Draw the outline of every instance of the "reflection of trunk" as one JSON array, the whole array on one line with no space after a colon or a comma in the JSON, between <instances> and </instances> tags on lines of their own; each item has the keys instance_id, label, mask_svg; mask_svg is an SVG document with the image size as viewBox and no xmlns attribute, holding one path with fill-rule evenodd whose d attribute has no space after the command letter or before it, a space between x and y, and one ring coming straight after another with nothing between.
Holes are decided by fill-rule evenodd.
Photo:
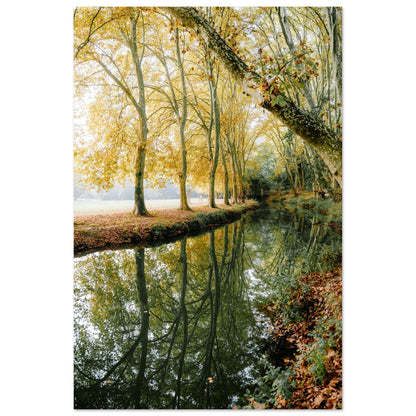
<instances>
[{"instance_id":1,"label":"reflection of trunk","mask_svg":"<svg viewBox=\"0 0 416 416\"><path fill-rule=\"evenodd\" d=\"M239 221L232 224L232 235L231 252L230 259L227 272L225 276L224 284L228 284L229 277L237 278L238 276L239 270L237 270L237 258L239 254L241 247L241 241L243 229L242 225L242 221Z\"/></svg>"},{"instance_id":2,"label":"reflection of trunk","mask_svg":"<svg viewBox=\"0 0 416 416\"><path fill-rule=\"evenodd\" d=\"M174 347L177 335L180 322L179 312L175 319L172 325L173 330L168 349L167 353L166 353L162 364L160 368L161 370L160 385L159 383L158 390L160 396L165 390L165 384L167 380L166 375L171 359L173 347Z\"/></svg>"},{"instance_id":3,"label":"reflection of trunk","mask_svg":"<svg viewBox=\"0 0 416 416\"><path fill-rule=\"evenodd\" d=\"M133 394L134 406L137 408L142 408L141 396L146 385L145 378L149 323L149 312L144 267L144 249L135 250L136 270L136 281L138 292L138 297L140 308L140 321L141 325L139 334L127 351L123 354L121 358L111 366L101 378L95 379L87 374L79 367L75 366L78 371L80 371L83 376L95 381L92 385L84 389L75 392L75 399L82 403L78 396L89 392L93 392L99 396L107 394L108 389L118 389L117 383L112 384L110 380L120 379L127 368L134 365L134 356L138 346L140 345L141 349L139 367L135 385L133 388ZM88 408L91 403L86 403L79 408Z\"/></svg>"},{"instance_id":4,"label":"reflection of trunk","mask_svg":"<svg viewBox=\"0 0 416 416\"><path fill-rule=\"evenodd\" d=\"M317 242L317 238L319 234L321 228L319 224L317 224L315 218L313 218L312 221L312 223L310 231L310 237L307 245L306 252L308 252L313 249L315 248Z\"/></svg>"},{"instance_id":5,"label":"reflection of trunk","mask_svg":"<svg viewBox=\"0 0 416 416\"><path fill-rule=\"evenodd\" d=\"M236 245L236 250L237 254L236 259L236 265L235 267L240 284L239 291L239 296L242 296L245 289L245 282L243 281L244 277L244 251L245 247L244 238L244 221L239 221L239 228L237 236Z\"/></svg>"},{"instance_id":6,"label":"reflection of trunk","mask_svg":"<svg viewBox=\"0 0 416 416\"><path fill-rule=\"evenodd\" d=\"M237 235L238 223L240 222L236 222L232 224L232 240L231 251L230 262L230 266L229 266L231 271L235 270L235 264L237 253ZM228 273L227 277L227 279L229 275Z\"/></svg>"},{"instance_id":7,"label":"reflection of trunk","mask_svg":"<svg viewBox=\"0 0 416 416\"><path fill-rule=\"evenodd\" d=\"M227 259L228 249L229 237L228 235L229 231L229 227L227 224L224 228L223 245L223 253L221 262L220 271L221 276L223 276L225 267L226 257Z\"/></svg>"},{"instance_id":8,"label":"reflection of trunk","mask_svg":"<svg viewBox=\"0 0 416 416\"><path fill-rule=\"evenodd\" d=\"M228 340L235 340L239 331L238 324L239 320L237 317L239 313L236 306L244 296L244 291L246 290L246 286L243 280L242 257L242 235L243 231L242 222L241 220L231 225L231 235L230 248L228 249L229 241L228 231L224 239L224 248L221 266L221 281L223 294L222 307L222 314L226 314L227 318L225 323L223 319L223 330Z\"/></svg>"},{"instance_id":9,"label":"reflection of trunk","mask_svg":"<svg viewBox=\"0 0 416 416\"><path fill-rule=\"evenodd\" d=\"M200 394L200 407L209 408L211 407L210 389L209 385L213 382L211 370L213 359L213 353L215 338L216 340L217 322L220 305L220 277L215 250L215 240L214 231L209 231L209 244L210 264L208 288L211 310L210 324L208 337L206 343L205 361L203 367L201 375L202 388ZM211 287L212 275L214 275L215 288L212 294Z\"/></svg>"},{"instance_id":10,"label":"reflection of trunk","mask_svg":"<svg viewBox=\"0 0 416 416\"><path fill-rule=\"evenodd\" d=\"M145 248L135 250L136 270L136 280L140 309L141 321L141 325L139 337L141 345L140 359L138 372L133 390L134 396L134 404L135 408L143 408L142 399L143 391L147 385L145 378L145 373L147 356L148 344L149 318L149 310L145 275L144 264Z\"/></svg>"},{"instance_id":11,"label":"reflection of trunk","mask_svg":"<svg viewBox=\"0 0 416 416\"><path fill-rule=\"evenodd\" d=\"M184 366L185 357L188 340L188 318L185 300L187 284L187 265L186 242L186 238L181 240L181 248L179 262L180 260L181 268L182 282L180 302L179 308L180 312L179 313L183 320L183 340L180 354L179 359L178 368L178 372L175 395L174 402L175 400L175 408L180 408L181 384Z\"/></svg>"}]
</instances>

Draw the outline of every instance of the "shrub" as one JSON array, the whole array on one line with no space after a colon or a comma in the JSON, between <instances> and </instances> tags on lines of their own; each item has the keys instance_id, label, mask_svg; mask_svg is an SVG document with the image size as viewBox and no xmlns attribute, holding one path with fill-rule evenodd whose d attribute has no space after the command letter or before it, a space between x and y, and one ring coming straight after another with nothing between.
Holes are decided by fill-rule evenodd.
<instances>
[{"instance_id":1,"label":"shrub","mask_svg":"<svg viewBox=\"0 0 416 416\"><path fill-rule=\"evenodd\" d=\"M210 221L208 215L204 213L198 213L193 216L189 218L195 219L194 218L197 220L201 227L204 227L209 224Z\"/></svg>"},{"instance_id":2,"label":"shrub","mask_svg":"<svg viewBox=\"0 0 416 416\"><path fill-rule=\"evenodd\" d=\"M254 392L247 391L246 399L253 398L255 402L268 405L269 406L277 406L278 404L277 398L280 397L280 398L290 400L292 397L292 388L295 384L291 379L295 374L294 370L288 369L283 370L279 367L275 367L269 363L265 359L261 359L260 362L265 368L265 375L257 380L258 384ZM245 408L252 408L252 406L248 406Z\"/></svg>"},{"instance_id":3,"label":"shrub","mask_svg":"<svg viewBox=\"0 0 416 416\"><path fill-rule=\"evenodd\" d=\"M313 342L307 345L303 352L298 357L297 366L301 365L305 361L308 368L307 373L313 377L315 384L321 384L325 377L329 350L335 348L340 344L342 335L342 324L340 320L334 317L327 318L323 317L317 324L315 328L309 335L313 338Z\"/></svg>"},{"instance_id":4,"label":"shrub","mask_svg":"<svg viewBox=\"0 0 416 416\"><path fill-rule=\"evenodd\" d=\"M157 239L163 237L165 234L165 227L159 224L155 224L151 229L150 233L152 237L153 238Z\"/></svg>"}]
</instances>

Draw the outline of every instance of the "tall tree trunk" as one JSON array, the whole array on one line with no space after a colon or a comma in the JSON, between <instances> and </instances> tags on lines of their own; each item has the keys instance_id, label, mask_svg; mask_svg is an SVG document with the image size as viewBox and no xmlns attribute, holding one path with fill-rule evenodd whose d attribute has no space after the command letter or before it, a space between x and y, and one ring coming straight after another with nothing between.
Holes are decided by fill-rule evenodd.
<instances>
[{"instance_id":1,"label":"tall tree trunk","mask_svg":"<svg viewBox=\"0 0 416 416\"><path fill-rule=\"evenodd\" d=\"M146 151L145 144L146 143L139 139L137 147L135 166L135 185L134 200L135 202L133 212L134 215L149 215L145 205L144 192L144 180L145 158Z\"/></svg>"},{"instance_id":2,"label":"tall tree trunk","mask_svg":"<svg viewBox=\"0 0 416 416\"><path fill-rule=\"evenodd\" d=\"M327 7L326 11L328 23L330 43L331 49L331 54L334 71L334 78L336 83L337 95L340 100L342 97L342 47L339 40L338 29L339 24L337 19L338 15L337 8L335 7Z\"/></svg>"},{"instance_id":3,"label":"tall tree trunk","mask_svg":"<svg viewBox=\"0 0 416 416\"><path fill-rule=\"evenodd\" d=\"M295 198L298 194L298 191L296 186L296 182L295 179L292 174L292 171L288 163L286 157L285 159L285 166L287 175L293 191Z\"/></svg>"},{"instance_id":4,"label":"tall tree trunk","mask_svg":"<svg viewBox=\"0 0 416 416\"><path fill-rule=\"evenodd\" d=\"M208 61L208 70L209 72L208 83L210 94L210 120L209 125L206 132L207 144L207 148L209 160L209 166L208 189L208 206L212 208L216 208L214 191L215 193L215 171L213 170L214 164L214 158L212 146L212 134L213 128L215 121L214 109L213 94L213 80L211 79L212 73L212 66Z\"/></svg>"},{"instance_id":5,"label":"tall tree trunk","mask_svg":"<svg viewBox=\"0 0 416 416\"><path fill-rule=\"evenodd\" d=\"M145 166L146 146L148 129L147 124L145 90L143 75L141 65L142 64L143 50L140 58L137 48L137 23L140 13L131 22L130 35L121 30L121 32L131 52L135 66L136 76L138 84L139 97L138 102L129 87L125 84L115 75L103 61L99 59L98 62L105 72L116 84L124 93L133 105L139 116L140 123L138 128L136 153L135 162L135 193L133 215L150 215L145 207L144 194L144 176ZM144 47L144 38L143 40L143 49Z\"/></svg>"},{"instance_id":6,"label":"tall tree trunk","mask_svg":"<svg viewBox=\"0 0 416 416\"><path fill-rule=\"evenodd\" d=\"M273 93L268 84L264 85L262 77L254 71L250 71L248 67L224 41L210 25L198 12L194 7L165 7L166 10L180 20L183 25L197 30L209 47L241 86L244 92L254 97L262 107L268 110L286 125L291 130L316 149L342 188L342 144L335 131L331 130L323 121L314 115L299 108L289 99L282 94L278 96Z\"/></svg>"},{"instance_id":7,"label":"tall tree trunk","mask_svg":"<svg viewBox=\"0 0 416 416\"><path fill-rule=\"evenodd\" d=\"M286 8L284 7L278 7L278 15L283 34L287 44L291 52L294 53L295 47L293 40L289 23L289 19L287 15ZM316 106L312 96L312 93L310 89L309 80L304 80L305 87L302 92L306 98L311 111L315 111Z\"/></svg>"},{"instance_id":8,"label":"tall tree trunk","mask_svg":"<svg viewBox=\"0 0 416 416\"><path fill-rule=\"evenodd\" d=\"M139 98L138 105L140 109L139 113L140 123L140 136L137 148L135 166L135 204L133 212L134 215L149 215L145 205L144 194L144 175L147 135L148 131L146 111L145 89L142 68L142 62L145 44L144 33L144 27L143 30L143 49L140 57L137 48L137 23L140 13L138 13L137 17L131 21L131 36L128 43L134 60L136 72L136 76L139 88Z\"/></svg>"},{"instance_id":9,"label":"tall tree trunk","mask_svg":"<svg viewBox=\"0 0 416 416\"><path fill-rule=\"evenodd\" d=\"M224 181L223 188L224 186L223 196L223 200L225 205L230 205L229 198L230 198L229 193L229 177L226 158L224 147L224 145L220 140L221 150L221 154L224 173Z\"/></svg>"},{"instance_id":10,"label":"tall tree trunk","mask_svg":"<svg viewBox=\"0 0 416 416\"><path fill-rule=\"evenodd\" d=\"M187 94L184 70L182 60L180 47L179 42L179 32L176 27L176 51L182 86L182 93L183 97L182 102L182 111L179 119L180 123L180 133L181 155L181 172L179 173L180 191L180 210L191 210L190 206L188 205L186 188L187 168L187 154L185 133L185 129L187 118Z\"/></svg>"},{"instance_id":11,"label":"tall tree trunk","mask_svg":"<svg viewBox=\"0 0 416 416\"><path fill-rule=\"evenodd\" d=\"M231 158L232 178L232 190L233 204L237 204L238 202L238 185L237 170L235 164L234 157L232 154Z\"/></svg>"},{"instance_id":12,"label":"tall tree trunk","mask_svg":"<svg viewBox=\"0 0 416 416\"><path fill-rule=\"evenodd\" d=\"M209 148L210 158L209 190L209 206L212 208L217 208L215 201L215 180L216 172L218 164L219 148L220 134L220 116L218 100L217 93L217 85L218 79L215 80L213 71L212 62L209 60L208 64L209 68L209 82L211 102L211 117L213 117L214 125L215 129L214 142L214 149Z\"/></svg>"}]
</instances>

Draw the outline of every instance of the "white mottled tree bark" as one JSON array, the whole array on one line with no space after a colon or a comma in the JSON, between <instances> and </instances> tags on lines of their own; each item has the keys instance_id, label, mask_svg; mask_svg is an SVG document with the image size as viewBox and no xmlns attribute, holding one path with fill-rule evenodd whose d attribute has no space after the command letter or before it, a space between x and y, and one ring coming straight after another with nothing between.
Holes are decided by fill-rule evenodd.
<instances>
[{"instance_id":1,"label":"white mottled tree bark","mask_svg":"<svg viewBox=\"0 0 416 416\"><path fill-rule=\"evenodd\" d=\"M297 107L294 103L282 95L279 96L279 103L273 104L273 94L262 86L262 77L254 71L250 71L248 67L224 41L219 35L199 13L194 7L165 7L164 9L178 19L183 25L193 29L202 37L210 49L227 69L241 86L244 93L254 97L262 107L268 110L290 129L317 150L320 155L339 184L342 188L342 143L335 132L326 125L321 119L310 113Z\"/></svg>"}]
</instances>

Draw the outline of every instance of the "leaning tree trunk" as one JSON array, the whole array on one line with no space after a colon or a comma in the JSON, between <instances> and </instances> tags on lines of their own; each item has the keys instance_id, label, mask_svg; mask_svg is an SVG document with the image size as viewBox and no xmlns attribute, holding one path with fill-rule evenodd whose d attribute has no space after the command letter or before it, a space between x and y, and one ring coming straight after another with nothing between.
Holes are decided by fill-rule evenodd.
<instances>
[{"instance_id":1,"label":"leaning tree trunk","mask_svg":"<svg viewBox=\"0 0 416 416\"><path fill-rule=\"evenodd\" d=\"M198 31L207 44L209 48L229 71L236 81L240 83L244 92L254 97L262 107L268 110L290 129L308 143L315 148L341 187L342 185L342 143L335 131L331 130L320 118L299 108L290 100L282 94L273 92L271 86L264 81L261 76L254 71L250 71L248 67L223 40L219 35L199 13L194 7L165 7L166 10L180 20L183 25Z\"/></svg>"}]
</instances>

